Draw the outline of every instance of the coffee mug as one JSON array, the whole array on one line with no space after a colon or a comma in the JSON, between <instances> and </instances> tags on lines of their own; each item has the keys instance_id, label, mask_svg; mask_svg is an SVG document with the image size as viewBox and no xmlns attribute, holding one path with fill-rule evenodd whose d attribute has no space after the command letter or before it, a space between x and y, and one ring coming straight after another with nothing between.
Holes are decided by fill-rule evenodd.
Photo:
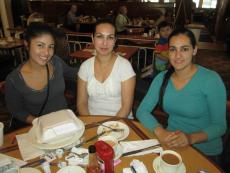
<instances>
[{"instance_id":1,"label":"coffee mug","mask_svg":"<svg viewBox=\"0 0 230 173\"><path fill-rule=\"evenodd\" d=\"M4 133L3 128L4 130L4 125L1 121L0 124L0 147L3 145L4 141Z\"/></svg>"},{"instance_id":2,"label":"coffee mug","mask_svg":"<svg viewBox=\"0 0 230 173\"><path fill-rule=\"evenodd\" d=\"M168 173L177 173L177 172L180 167L182 163L182 159L181 155L174 151L170 150L165 150L160 154L159 158L160 156L159 167L161 172Z\"/></svg>"},{"instance_id":3,"label":"coffee mug","mask_svg":"<svg viewBox=\"0 0 230 173\"><path fill-rule=\"evenodd\" d=\"M115 154L117 153L118 147L118 142L117 138L116 138L113 136L112 136L106 135L108 136L103 136L98 139L101 140L105 142L110 145L113 149Z\"/></svg>"}]
</instances>

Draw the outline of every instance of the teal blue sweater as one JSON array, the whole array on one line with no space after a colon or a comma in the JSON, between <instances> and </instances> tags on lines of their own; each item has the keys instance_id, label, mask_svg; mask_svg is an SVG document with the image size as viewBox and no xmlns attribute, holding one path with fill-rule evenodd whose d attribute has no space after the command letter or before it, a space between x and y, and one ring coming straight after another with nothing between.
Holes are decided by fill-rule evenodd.
<instances>
[{"instance_id":1,"label":"teal blue sweater","mask_svg":"<svg viewBox=\"0 0 230 173\"><path fill-rule=\"evenodd\" d=\"M226 127L226 90L222 80L219 75L215 72L205 68L197 65L198 69L191 80L180 90L176 90L171 80L169 82L166 88L163 103L164 110L169 114L168 125L167 129L171 131L180 130L188 134L196 132L205 132L208 136L208 140L204 142L200 143L194 144L194 148L195 147L207 155L217 155L221 153L223 148L221 136L225 133ZM153 117L151 113L157 102L159 96L159 92L165 71L159 74L153 81L146 95L142 101L137 111L137 119L147 128L152 131L159 125L158 121Z\"/></svg>"}]
</instances>

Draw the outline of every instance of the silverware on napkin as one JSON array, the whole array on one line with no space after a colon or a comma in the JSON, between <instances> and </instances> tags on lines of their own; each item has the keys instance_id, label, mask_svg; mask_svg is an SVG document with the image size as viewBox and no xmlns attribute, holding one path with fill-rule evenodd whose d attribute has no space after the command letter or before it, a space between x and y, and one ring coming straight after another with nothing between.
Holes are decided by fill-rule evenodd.
<instances>
[{"instance_id":1,"label":"silverware on napkin","mask_svg":"<svg viewBox=\"0 0 230 173\"><path fill-rule=\"evenodd\" d=\"M147 147L141 149L135 150L128 152L123 153L121 157L127 156L141 152L142 152L149 149L153 149L157 148L161 146L161 144L156 144L158 145L155 145Z\"/></svg>"}]
</instances>

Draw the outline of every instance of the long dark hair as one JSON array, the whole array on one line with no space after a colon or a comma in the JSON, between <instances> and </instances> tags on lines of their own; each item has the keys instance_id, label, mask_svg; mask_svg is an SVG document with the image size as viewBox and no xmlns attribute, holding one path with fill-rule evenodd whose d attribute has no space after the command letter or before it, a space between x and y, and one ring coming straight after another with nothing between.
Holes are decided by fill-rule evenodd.
<instances>
[{"instance_id":1,"label":"long dark hair","mask_svg":"<svg viewBox=\"0 0 230 173\"><path fill-rule=\"evenodd\" d=\"M30 43L32 38L38 37L44 34L47 34L52 36L54 40L55 36L54 31L52 27L46 24L42 23L31 23L28 27L24 34L24 38L28 43L29 45Z\"/></svg>"},{"instance_id":2,"label":"long dark hair","mask_svg":"<svg viewBox=\"0 0 230 173\"><path fill-rule=\"evenodd\" d=\"M182 27L183 28L178 28L173 31L170 35L168 39L169 43L170 42L171 38L175 36L182 35L184 35L188 37L193 48L195 48L197 43L196 44L196 39L193 33L193 32L186 28Z\"/></svg>"},{"instance_id":3,"label":"long dark hair","mask_svg":"<svg viewBox=\"0 0 230 173\"><path fill-rule=\"evenodd\" d=\"M166 87L167 87L169 80L171 76L174 71L174 69L171 65L165 74L161 85L161 87L159 93L159 97L158 102L155 108L154 109L157 107L162 111L164 111L163 104L163 99Z\"/></svg>"},{"instance_id":4,"label":"long dark hair","mask_svg":"<svg viewBox=\"0 0 230 173\"><path fill-rule=\"evenodd\" d=\"M161 109L163 111L164 111L163 104L163 99L166 87L167 87L169 80L174 71L175 71L173 66L170 66L166 73L165 73L159 93L159 97L158 102L156 106L157 107ZM185 28L177 28L179 29L175 29L170 35L168 39L168 41L169 43L172 38L172 37L180 35L186 35L189 39L192 46L194 49L196 46L196 40L194 35L193 32Z\"/></svg>"}]
</instances>

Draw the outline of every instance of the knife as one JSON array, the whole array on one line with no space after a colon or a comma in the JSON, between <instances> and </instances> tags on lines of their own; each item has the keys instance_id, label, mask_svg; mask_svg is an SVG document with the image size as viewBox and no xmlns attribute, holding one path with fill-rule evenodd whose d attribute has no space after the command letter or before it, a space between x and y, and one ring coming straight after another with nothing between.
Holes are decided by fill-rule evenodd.
<instances>
[{"instance_id":1,"label":"knife","mask_svg":"<svg viewBox=\"0 0 230 173\"><path fill-rule=\"evenodd\" d=\"M127 156L138 153L144 151L148 149L153 149L157 148L161 146L161 144L156 144L158 145L155 145L144 148L132 151L123 153L121 156L122 157Z\"/></svg>"},{"instance_id":2,"label":"knife","mask_svg":"<svg viewBox=\"0 0 230 173\"><path fill-rule=\"evenodd\" d=\"M91 141L98 138L106 133L106 131L104 131L96 135L91 137L91 138L85 140L76 145L75 147L81 147L82 145Z\"/></svg>"}]
</instances>

